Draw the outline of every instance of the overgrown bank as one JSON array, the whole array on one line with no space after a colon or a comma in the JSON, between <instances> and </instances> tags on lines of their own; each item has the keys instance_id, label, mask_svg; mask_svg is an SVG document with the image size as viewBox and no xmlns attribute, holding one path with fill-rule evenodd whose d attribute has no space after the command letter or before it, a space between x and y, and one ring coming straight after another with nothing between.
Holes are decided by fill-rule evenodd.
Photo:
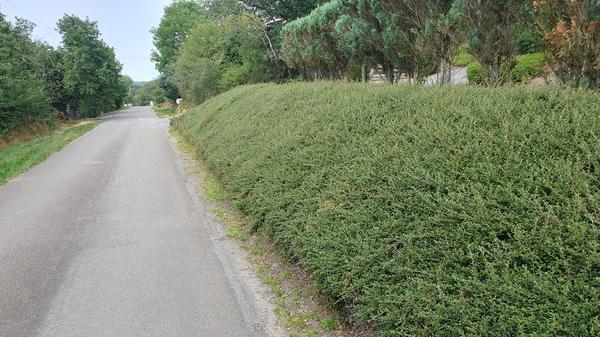
<instances>
[{"instance_id":1,"label":"overgrown bank","mask_svg":"<svg viewBox=\"0 0 600 337\"><path fill-rule=\"evenodd\" d=\"M509 335L538 334L595 335L600 332L600 206L600 143L598 133L600 122L600 94L586 91L510 88L368 86L358 84L300 83L284 85L268 84L240 87L214 98L172 123L200 151L206 163L236 198L239 206L251 217L254 227L264 227L287 256L298 259L312 274L317 287L355 322L373 325L381 336L410 335Z\"/></svg>"}]
</instances>

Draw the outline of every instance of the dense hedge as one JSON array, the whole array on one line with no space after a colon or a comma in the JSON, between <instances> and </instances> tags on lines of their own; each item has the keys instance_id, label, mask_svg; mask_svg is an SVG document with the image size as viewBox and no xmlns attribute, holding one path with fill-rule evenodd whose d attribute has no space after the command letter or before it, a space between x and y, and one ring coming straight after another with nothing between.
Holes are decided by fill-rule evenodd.
<instances>
[{"instance_id":1,"label":"dense hedge","mask_svg":"<svg viewBox=\"0 0 600 337\"><path fill-rule=\"evenodd\" d=\"M379 336L427 335L448 336L471 335L501 336L534 335L592 336L600 333L600 96L595 92L543 89L458 87L369 86L358 84L298 83L282 85L269 84L240 87L214 98L174 121L174 126L199 148L202 156L258 227L265 228L282 250L310 270L318 287L356 322L374 325Z\"/></svg>"}]
</instances>

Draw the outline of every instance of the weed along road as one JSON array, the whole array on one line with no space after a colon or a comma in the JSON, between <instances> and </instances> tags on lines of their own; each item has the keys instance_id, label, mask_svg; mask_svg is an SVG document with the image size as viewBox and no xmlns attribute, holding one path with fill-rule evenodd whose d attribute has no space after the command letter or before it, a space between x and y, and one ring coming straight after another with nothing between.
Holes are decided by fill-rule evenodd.
<instances>
[{"instance_id":1,"label":"weed along road","mask_svg":"<svg viewBox=\"0 0 600 337\"><path fill-rule=\"evenodd\" d=\"M75 337L98 336L186 336L265 336L264 313L239 272L217 228L196 196L168 138L168 120L157 119L150 108L134 108L108 117L100 126L39 165L0 188L0 337L42 336Z\"/></svg>"}]
</instances>

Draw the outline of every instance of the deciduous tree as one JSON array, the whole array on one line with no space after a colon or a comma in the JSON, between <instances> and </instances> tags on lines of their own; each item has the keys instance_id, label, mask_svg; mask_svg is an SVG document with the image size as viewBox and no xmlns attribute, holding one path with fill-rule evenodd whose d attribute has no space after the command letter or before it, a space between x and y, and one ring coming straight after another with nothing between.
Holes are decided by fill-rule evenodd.
<instances>
[{"instance_id":1,"label":"deciduous tree","mask_svg":"<svg viewBox=\"0 0 600 337\"><path fill-rule=\"evenodd\" d=\"M569 1L557 0L548 0L542 1L534 0L535 17L543 34L547 48L552 54L552 64L555 72L562 83L572 86L585 86L595 88L600 86L600 2L596 0L573 0Z\"/></svg>"},{"instance_id":2,"label":"deciduous tree","mask_svg":"<svg viewBox=\"0 0 600 337\"><path fill-rule=\"evenodd\" d=\"M126 95L120 83L120 73L122 66L116 59L113 49L100 39L100 33L96 23L87 19L83 20L75 16L65 15L58 23L58 29L62 36L62 44L61 51L64 56L62 61L70 66L65 67L63 82L66 94L69 98L69 105L76 111L80 111L82 117L92 117L97 116L102 112L114 109L120 105L122 100Z\"/></svg>"},{"instance_id":3,"label":"deciduous tree","mask_svg":"<svg viewBox=\"0 0 600 337\"><path fill-rule=\"evenodd\" d=\"M465 29L467 33L470 50L481 64L484 78L488 84L495 85L503 82L501 66L506 68L504 73L509 74L515 64L517 29L524 18L524 8L526 0L462 0L462 12L466 19Z\"/></svg>"},{"instance_id":4,"label":"deciduous tree","mask_svg":"<svg viewBox=\"0 0 600 337\"><path fill-rule=\"evenodd\" d=\"M158 27L152 29L154 45L156 49L152 52L152 59L156 64L157 70L162 73L167 65L175 63L177 57L181 49L183 44L191 32L201 19L207 15L205 8L197 1L192 0L177 0L165 8L163 16Z\"/></svg>"},{"instance_id":5,"label":"deciduous tree","mask_svg":"<svg viewBox=\"0 0 600 337\"><path fill-rule=\"evenodd\" d=\"M0 13L0 134L0 138L7 137L13 130L34 122L45 122L55 118L45 92L43 82L33 70L35 66L32 56L35 50L35 45L30 36L33 26L29 21L19 19L14 25L5 20L5 16Z\"/></svg>"}]
</instances>

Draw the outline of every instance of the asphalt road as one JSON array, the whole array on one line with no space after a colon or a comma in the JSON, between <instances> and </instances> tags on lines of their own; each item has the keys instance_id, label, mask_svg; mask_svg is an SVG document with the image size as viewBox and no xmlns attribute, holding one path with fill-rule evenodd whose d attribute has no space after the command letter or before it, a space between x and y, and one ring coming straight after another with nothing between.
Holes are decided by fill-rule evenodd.
<instances>
[{"instance_id":1,"label":"asphalt road","mask_svg":"<svg viewBox=\"0 0 600 337\"><path fill-rule=\"evenodd\" d=\"M134 108L107 118L100 126L31 170L0 188L0 337L40 336L75 337L98 336L132 337L139 336L232 336L265 336L264 321L253 297L225 249L219 243L221 236L207 215L205 208L190 189L188 178L181 168L167 135L168 121L157 119L149 108Z\"/></svg>"}]
</instances>

